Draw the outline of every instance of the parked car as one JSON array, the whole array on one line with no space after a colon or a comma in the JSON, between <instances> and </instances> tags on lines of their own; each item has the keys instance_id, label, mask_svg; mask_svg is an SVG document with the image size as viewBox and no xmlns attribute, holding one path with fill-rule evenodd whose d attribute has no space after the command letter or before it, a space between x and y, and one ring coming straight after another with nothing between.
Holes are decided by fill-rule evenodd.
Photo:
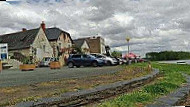
<instances>
[{"instance_id":1,"label":"parked car","mask_svg":"<svg viewBox=\"0 0 190 107\"><path fill-rule=\"evenodd\" d=\"M117 64L119 65L126 64L127 61L126 60L121 58L116 58L115 56L116 61L117 59Z\"/></svg>"},{"instance_id":2,"label":"parked car","mask_svg":"<svg viewBox=\"0 0 190 107\"><path fill-rule=\"evenodd\" d=\"M101 59L95 57L91 55L83 54L84 55L76 54L74 55L70 55L67 61L67 64L69 68L73 68L74 66L78 67L83 66L94 66L92 67L103 66L104 65L104 61Z\"/></svg>"},{"instance_id":3,"label":"parked car","mask_svg":"<svg viewBox=\"0 0 190 107\"><path fill-rule=\"evenodd\" d=\"M50 62L53 61L57 61L59 59L57 58L49 57L45 57L40 61L39 66L40 67L49 67L50 66Z\"/></svg>"},{"instance_id":4,"label":"parked car","mask_svg":"<svg viewBox=\"0 0 190 107\"><path fill-rule=\"evenodd\" d=\"M118 63L118 61L114 58L110 57L100 54L90 54L96 57L97 58L104 60L105 64L109 66L112 65L117 65Z\"/></svg>"}]
</instances>

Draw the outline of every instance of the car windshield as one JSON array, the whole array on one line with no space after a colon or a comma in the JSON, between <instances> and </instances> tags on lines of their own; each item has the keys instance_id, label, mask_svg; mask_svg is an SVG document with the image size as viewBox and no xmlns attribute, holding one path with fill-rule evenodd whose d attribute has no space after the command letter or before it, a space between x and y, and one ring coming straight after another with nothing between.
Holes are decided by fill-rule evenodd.
<instances>
[{"instance_id":1,"label":"car windshield","mask_svg":"<svg viewBox=\"0 0 190 107\"><path fill-rule=\"evenodd\" d=\"M45 60L43 61L49 61L51 59L48 57L43 59Z\"/></svg>"},{"instance_id":2,"label":"car windshield","mask_svg":"<svg viewBox=\"0 0 190 107\"><path fill-rule=\"evenodd\" d=\"M92 55L87 55L92 58L96 58L96 57Z\"/></svg>"},{"instance_id":3,"label":"car windshield","mask_svg":"<svg viewBox=\"0 0 190 107\"><path fill-rule=\"evenodd\" d=\"M81 58L81 55L73 55L72 58Z\"/></svg>"}]
</instances>

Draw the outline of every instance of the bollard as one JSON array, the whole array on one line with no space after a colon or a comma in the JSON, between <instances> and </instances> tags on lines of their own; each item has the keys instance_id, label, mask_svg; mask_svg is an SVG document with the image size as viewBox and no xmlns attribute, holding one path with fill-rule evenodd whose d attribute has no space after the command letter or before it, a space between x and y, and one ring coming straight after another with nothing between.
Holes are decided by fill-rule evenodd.
<instances>
[{"instance_id":1,"label":"bollard","mask_svg":"<svg viewBox=\"0 0 190 107\"><path fill-rule=\"evenodd\" d=\"M0 71L2 74L2 61L0 59Z\"/></svg>"},{"instance_id":2,"label":"bollard","mask_svg":"<svg viewBox=\"0 0 190 107\"><path fill-rule=\"evenodd\" d=\"M152 67L150 62L148 62L148 67L147 68L149 72L152 71Z\"/></svg>"}]
</instances>

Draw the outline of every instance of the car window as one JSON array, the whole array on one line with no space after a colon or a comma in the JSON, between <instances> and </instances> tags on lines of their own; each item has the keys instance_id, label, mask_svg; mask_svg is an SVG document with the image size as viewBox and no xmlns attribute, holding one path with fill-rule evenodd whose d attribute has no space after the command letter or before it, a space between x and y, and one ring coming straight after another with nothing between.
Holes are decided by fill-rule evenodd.
<instances>
[{"instance_id":1,"label":"car window","mask_svg":"<svg viewBox=\"0 0 190 107\"><path fill-rule=\"evenodd\" d=\"M83 55L83 58L91 58L91 55Z\"/></svg>"},{"instance_id":2,"label":"car window","mask_svg":"<svg viewBox=\"0 0 190 107\"><path fill-rule=\"evenodd\" d=\"M102 58L104 56L98 55L97 54L97 58Z\"/></svg>"},{"instance_id":3,"label":"car window","mask_svg":"<svg viewBox=\"0 0 190 107\"><path fill-rule=\"evenodd\" d=\"M73 55L72 58L81 58L81 55Z\"/></svg>"}]
</instances>

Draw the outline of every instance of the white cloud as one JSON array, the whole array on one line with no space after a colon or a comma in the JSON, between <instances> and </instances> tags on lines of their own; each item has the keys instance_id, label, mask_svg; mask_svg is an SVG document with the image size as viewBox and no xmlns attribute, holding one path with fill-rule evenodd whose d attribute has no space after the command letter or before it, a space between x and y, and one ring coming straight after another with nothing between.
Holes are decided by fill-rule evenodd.
<instances>
[{"instance_id":1,"label":"white cloud","mask_svg":"<svg viewBox=\"0 0 190 107\"><path fill-rule=\"evenodd\" d=\"M189 8L190 1L186 0L119 0L57 0L58 2L55 0L21 0L21 2L14 4L6 2L0 3L0 34L12 32L20 30L24 27L28 29L39 27L42 20L45 21L47 27L57 26L58 27L69 32L73 38L75 38L98 35L102 35L105 39L106 43L115 49L119 51L127 52L125 36L131 36L130 46L132 51L142 55L147 52L153 51L170 50L180 50L189 51L188 45L190 40L189 38L190 30L190 6Z\"/></svg>"}]
</instances>

